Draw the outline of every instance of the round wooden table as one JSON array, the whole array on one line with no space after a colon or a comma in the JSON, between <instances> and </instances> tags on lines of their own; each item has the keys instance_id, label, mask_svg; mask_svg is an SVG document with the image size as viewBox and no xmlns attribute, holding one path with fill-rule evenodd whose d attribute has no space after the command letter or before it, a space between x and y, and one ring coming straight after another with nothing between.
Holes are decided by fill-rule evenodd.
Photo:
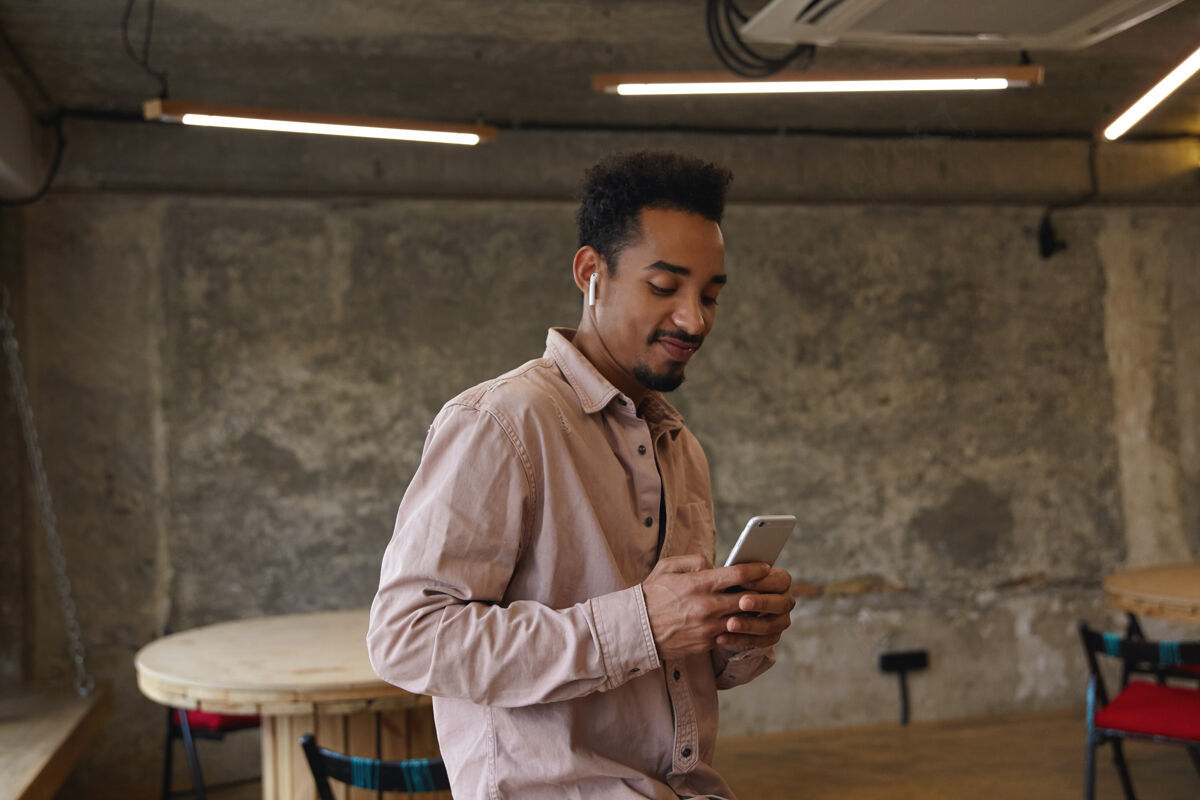
<instances>
[{"instance_id":1,"label":"round wooden table","mask_svg":"<svg viewBox=\"0 0 1200 800\"><path fill-rule=\"evenodd\" d=\"M1200 564L1174 564L1124 570L1108 576L1104 579L1104 588L1108 602L1115 607L1141 615L1191 622L1200 622Z\"/></svg>"},{"instance_id":2,"label":"round wooden table","mask_svg":"<svg viewBox=\"0 0 1200 800\"><path fill-rule=\"evenodd\" d=\"M323 747L354 755L395 759L438 756L430 698L406 692L379 679L370 665L365 644L369 611L359 610L275 616L215 624L166 636L140 649L135 659L139 688L148 698L171 707L230 713L262 715L262 795L265 800L307 800L316 797L315 786L298 740L303 733L312 732ZM376 793L356 790L334 783L337 798L376 798Z\"/></svg>"}]
</instances>

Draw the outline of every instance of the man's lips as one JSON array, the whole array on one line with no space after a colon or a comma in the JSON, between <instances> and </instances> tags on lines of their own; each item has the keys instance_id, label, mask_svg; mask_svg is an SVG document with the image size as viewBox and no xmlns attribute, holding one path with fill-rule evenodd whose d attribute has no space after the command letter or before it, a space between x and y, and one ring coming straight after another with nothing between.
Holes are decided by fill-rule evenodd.
<instances>
[{"instance_id":1,"label":"man's lips","mask_svg":"<svg viewBox=\"0 0 1200 800\"><path fill-rule=\"evenodd\" d=\"M699 344L687 343L674 339L664 337L656 340L656 343L662 346L672 360L679 362L687 362L698 348Z\"/></svg>"}]
</instances>

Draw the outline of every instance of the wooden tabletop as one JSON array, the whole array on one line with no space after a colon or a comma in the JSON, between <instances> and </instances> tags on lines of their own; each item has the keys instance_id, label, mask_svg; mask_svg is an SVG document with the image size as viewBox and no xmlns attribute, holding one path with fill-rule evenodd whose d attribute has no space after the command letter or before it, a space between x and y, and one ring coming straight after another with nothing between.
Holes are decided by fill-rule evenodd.
<instances>
[{"instance_id":1,"label":"wooden tabletop","mask_svg":"<svg viewBox=\"0 0 1200 800\"><path fill-rule=\"evenodd\" d=\"M1191 622L1200 622L1200 564L1173 564L1125 570L1106 577L1104 581L1106 596L1110 604L1127 611L1142 615Z\"/></svg>"},{"instance_id":2,"label":"wooden tabletop","mask_svg":"<svg viewBox=\"0 0 1200 800\"><path fill-rule=\"evenodd\" d=\"M135 657L139 688L147 697L166 705L230 713L254 713L270 715L309 713L349 713L369 709L398 708L429 703L428 698L412 695L379 679L370 665L365 644L369 611L357 610L263 617L217 624L169 635L142 648Z\"/></svg>"}]
</instances>

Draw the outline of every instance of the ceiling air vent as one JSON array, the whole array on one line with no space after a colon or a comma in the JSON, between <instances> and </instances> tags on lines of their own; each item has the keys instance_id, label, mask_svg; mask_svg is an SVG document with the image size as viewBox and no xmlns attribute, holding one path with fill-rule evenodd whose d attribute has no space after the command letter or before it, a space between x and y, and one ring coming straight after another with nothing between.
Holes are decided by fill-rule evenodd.
<instances>
[{"instance_id":1,"label":"ceiling air vent","mask_svg":"<svg viewBox=\"0 0 1200 800\"><path fill-rule=\"evenodd\" d=\"M939 46L1055 50L1082 49L1127 29L1176 4L1182 0L966 0L773 0L741 27L742 36L750 40L782 44L849 45L872 45L917 48Z\"/></svg>"}]
</instances>

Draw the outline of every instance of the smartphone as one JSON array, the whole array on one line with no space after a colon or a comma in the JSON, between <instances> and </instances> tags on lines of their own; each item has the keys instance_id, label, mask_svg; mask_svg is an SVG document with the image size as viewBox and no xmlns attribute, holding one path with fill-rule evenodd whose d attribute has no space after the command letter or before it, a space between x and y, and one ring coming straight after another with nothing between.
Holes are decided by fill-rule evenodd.
<instances>
[{"instance_id":1,"label":"smartphone","mask_svg":"<svg viewBox=\"0 0 1200 800\"><path fill-rule=\"evenodd\" d=\"M725 566L743 563L764 562L773 565L782 550L794 527L796 520L794 515L762 515L752 517L745 526L727 560Z\"/></svg>"}]
</instances>

